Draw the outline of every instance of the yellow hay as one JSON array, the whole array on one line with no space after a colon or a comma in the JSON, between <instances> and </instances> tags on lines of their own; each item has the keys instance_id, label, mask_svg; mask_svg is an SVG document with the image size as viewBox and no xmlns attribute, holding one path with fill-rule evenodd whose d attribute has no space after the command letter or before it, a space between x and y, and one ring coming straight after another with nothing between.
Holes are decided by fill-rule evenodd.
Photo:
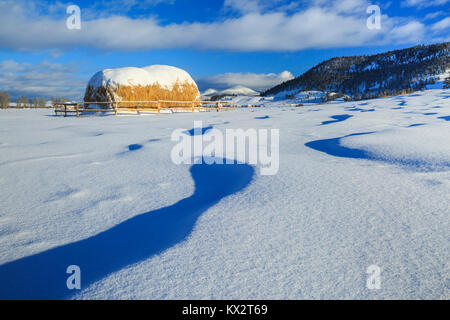
<instances>
[{"instance_id":1,"label":"yellow hay","mask_svg":"<svg viewBox=\"0 0 450 320\"><path fill-rule=\"evenodd\" d=\"M200 101L200 94L196 84L187 82L181 83L177 81L171 90L161 87L158 83L147 86L120 86L116 89L111 87L98 87L96 88L88 86L85 93L84 102L112 102L121 107L157 107L159 103L135 103L119 102L122 101L159 101L163 100L174 101L193 101L192 105L184 103L178 103L160 102L159 107L184 107L199 106L200 104L194 101ZM108 104L101 104L102 108L107 108Z\"/></svg>"}]
</instances>

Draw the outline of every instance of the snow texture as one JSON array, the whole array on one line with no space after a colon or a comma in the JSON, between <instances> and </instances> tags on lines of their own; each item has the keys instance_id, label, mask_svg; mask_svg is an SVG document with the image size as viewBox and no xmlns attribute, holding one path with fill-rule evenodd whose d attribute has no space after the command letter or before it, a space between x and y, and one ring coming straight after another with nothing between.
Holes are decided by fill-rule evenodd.
<instances>
[{"instance_id":1,"label":"snow texture","mask_svg":"<svg viewBox=\"0 0 450 320\"><path fill-rule=\"evenodd\" d=\"M450 90L430 90L409 95L358 102L336 102L292 108L289 102L265 100L262 108L239 108L235 111L166 114L142 116L109 116L55 117L51 110L0 110L0 294L1 298L134 299L450 299L449 239L450 149L449 144ZM280 169L275 176L262 176L257 165L174 165L169 154L176 143L170 140L172 130L182 128L189 134L195 120L202 120L204 128L280 129ZM80 265L82 290L67 291L67 265ZM381 290L370 290L366 287L367 269L371 264L381 267ZM334 115L353 115L343 121L321 125ZM375 110L366 113L349 109Z\"/></svg>"}]
</instances>

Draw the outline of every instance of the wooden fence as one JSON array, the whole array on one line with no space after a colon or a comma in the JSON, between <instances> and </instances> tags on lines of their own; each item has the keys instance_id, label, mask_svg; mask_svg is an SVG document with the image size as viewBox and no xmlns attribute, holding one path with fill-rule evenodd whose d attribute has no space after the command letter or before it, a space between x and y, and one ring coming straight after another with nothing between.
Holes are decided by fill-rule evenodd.
<instances>
[{"instance_id":1,"label":"wooden fence","mask_svg":"<svg viewBox=\"0 0 450 320\"><path fill-rule=\"evenodd\" d=\"M66 116L71 113L75 113L78 118L81 112L109 112L113 113L117 116L120 111L136 112L137 115L141 112L151 112L159 114L164 110L168 110L171 112L177 112L182 111L186 112L205 111L215 110L219 112L224 109L235 109L236 105L234 101L179 101L160 100L156 101L131 101L109 102L78 102L54 103L53 105L56 116L60 113ZM89 105L95 105L95 108L89 107ZM105 109L100 106L105 104Z\"/></svg>"}]
</instances>

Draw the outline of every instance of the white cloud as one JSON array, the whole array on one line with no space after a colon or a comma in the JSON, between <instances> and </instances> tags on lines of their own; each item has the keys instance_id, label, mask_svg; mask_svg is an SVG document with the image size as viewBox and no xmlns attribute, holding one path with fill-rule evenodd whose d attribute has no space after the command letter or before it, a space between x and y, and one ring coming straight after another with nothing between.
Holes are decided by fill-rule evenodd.
<instances>
[{"instance_id":1,"label":"white cloud","mask_svg":"<svg viewBox=\"0 0 450 320\"><path fill-rule=\"evenodd\" d=\"M390 31L389 35L393 41L401 43L420 42L425 36L425 26L421 23L416 21L412 21L397 27L395 27Z\"/></svg>"},{"instance_id":2,"label":"white cloud","mask_svg":"<svg viewBox=\"0 0 450 320\"><path fill-rule=\"evenodd\" d=\"M229 10L238 12L243 14L252 13L262 13L270 11L275 12L281 12L290 11L297 8L300 5L300 1L293 1L287 4L282 0L224 0L224 7L225 11ZM361 1L357 0L355 1Z\"/></svg>"},{"instance_id":3,"label":"white cloud","mask_svg":"<svg viewBox=\"0 0 450 320\"><path fill-rule=\"evenodd\" d=\"M336 12L342 13L346 13L346 14L350 13L365 12L369 4L365 1L357 0L342 0L334 3L333 7Z\"/></svg>"},{"instance_id":4,"label":"white cloud","mask_svg":"<svg viewBox=\"0 0 450 320\"><path fill-rule=\"evenodd\" d=\"M52 63L45 61L38 64L31 64L25 62L21 63L11 60L0 61L0 90L5 90L9 92L14 99L23 94L29 98L42 96L48 98L52 96L63 97L78 99L83 97L87 79L82 79L76 76L77 68L70 64L66 64Z\"/></svg>"},{"instance_id":5,"label":"white cloud","mask_svg":"<svg viewBox=\"0 0 450 320\"><path fill-rule=\"evenodd\" d=\"M224 5L225 8L228 8L243 13L255 12L259 12L261 11L263 6L261 2L257 0L225 0Z\"/></svg>"},{"instance_id":6,"label":"white cloud","mask_svg":"<svg viewBox=\"0 0 450 320\"><path fill-rule=\"evenodd\" d=\"M196 78L195 80L201 92L211 88L219 91L238 86L242 86L250 88L256 91L263 91L295 77L288 71L284 71L278 74L272 73L267 74L247 73L227 73L204 77Z\"/></svg>"},{"instance_id":7,"label":"white cloud","mask_svg":"<svg viewBox=\"0 0 450 320\"><path fill-rule=\"evenodd\" d=\"M103 17L112 14L126 13L133 9L141 10L151 8L159 4L163 3L170 4L174 4L174 0L110 0L106 1L98 1L92 2L92 5L84 10L90 17L103 16Z\"/></svg>"},{"instance_id":8,"label":"white cloud","mask_svg":"<svg viewBox=\"0 0 450 320\"><path fill-rule=\"evenodd\" d=\"M432 29L436 31L440 31L442 30L449 29L450 27L450 17L447 17L434 24L433 23Z\"/></svg>"},{"instance_id":9,"label":"white cloud","mask_svg":"<svg viewBox=\"0 0 450 320\"><path fill-rule=\"evenodd\" d=\"M406 42L410 38L406 31L417 32L415 28L407 28L415 20L393 18L383 15L381 30L368 30L366 26L367 14L365 10L368 2L364 0L327 1L317 0L310 2L310 6L291 14L277 10L270 10L266 12L260 12L266 2L250 1L249 8L245 7L244 1L235 0L231 3L236 7L241 6L242 16L209 23L189 23L161 25L154 17L134 19L124 16L111 15L104 17L87 20L82 16L81 30L67 30L64 18L55 19L53 15L29 12L28 7L9 0L0 1L0 48L11 50L68 50L78 47L88 47L103 50L128 50L132 51L158 49L188 48L203 50L266 51L292 51L313 48L330 48L388 44L392 41ZM393 30L401 30L405 38L401 39L393 34Z\"/></svg>"},{"instance_id":10,"label":"white cloud","mask_svg":"<svg viewBox=\"0 0 450 320\"><path fill-rule=\"evenodd\" d=\"M446 16L448 13L445 12L441 10L442 11L437 11L430 13L427 14L424 18L424 20L429 20L434 19L441 16Z\"/></svg>"},{"instance_id":11,"label":"white cloud","mask_svg":"<svg viewBox=\"0 0 450 320\"><path fill-rule=\"evenodd\" d=\"M405 7L416 7L418 8L436 6L440 6L445 4L450 3L450 0L405 0L403 1L402 1L401 5Z\"/></svg>"}]
</instances>

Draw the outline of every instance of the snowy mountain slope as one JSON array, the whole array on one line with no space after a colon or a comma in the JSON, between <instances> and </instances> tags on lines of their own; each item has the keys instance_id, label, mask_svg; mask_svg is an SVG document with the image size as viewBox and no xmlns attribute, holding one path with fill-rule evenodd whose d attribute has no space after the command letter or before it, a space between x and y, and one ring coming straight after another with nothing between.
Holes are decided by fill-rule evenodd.
<instances>
[{"instance_id":1,"label":"snowy mountain slope","mask_svg":"<svg viewBox=\"0 0 450 320\"><path fill-rule=\"evenodd\" d=\"M127 239L102 242L102 233L128 229L130 221L146 219L156 212L184 212L172 208L196 195L196 185L206 182L209 188L225 188L226 193L214 203L208 196L192 203L205 205L184 238L173 241L162 251L153 251L137 259L121 253L119 267L110 272L98 267L99 280L82 279L82 290L65 297L79 299L197 299L262 299L326 299L407 299L449 299L449 223L448 214L450 185L449 150L446 143L450 114L450 90L432 90L415 94L373 100L291 108L284 102L266 102L265 108L245 108L234 111L123 117L53 117L51 110L0 110L0 199L0 279L11 276L5 264L26 266L32 255L37 253L47 264L49 252L58 247L67 248L85 239L93 251L81 253L80 259L87 260L86 254L99 255L96 249L103 248L102 261L116 262L114 253L128 248L119 243L134 243L140 248L167 243L151 229L134 227L123 233ZM280 128L280 170L275 176L262 176L257 165L250 182L239 188L223 181L234 169L222 176L214 168L202 167L199 175L188 165L174 165L169 158L174 144L169 137L176 128L192 129L194 120L202 120L204 127L225 128ZM366 289L367 269L371 264L382 268L381 290ZM174 222L161 216L163 230L174 230ZM0 296L9 296L18 288L1 286ZM51 282L62 275L50 274L43 288L44 292ZM352 115L344 120L334 121L332 117L346 114ZM88 276L95 264L80 269ZM148 231L148 240L134 229ZM416 164L426 164L427 170Z\"/></svg>"},{"instance_id":2,"label":"snowy mountain slope","mask_svg":"<svg viewBox=\"0 0 450 320\"><path fill-rule=\"evenodd\" d=\"M356 99L362 98L366 99L376 97L381 97L420 90L433 83L438 76L450 69L450 43L443 43L425 46L423 45L405 49L392 51L369 56L357 56L333 58L323 62L296 78L285 82L266 91L263 95L274 95L282 92L316 90L326 92L340 92Z\"/></svg>"},{"instance_id":3,"label":"snowy mountain slope","mask_svg":"<svg viewBox=\"0 0 450 320\"><path fill-rule=\"evenodd\" d=\"M251 89L243 86L237 86L221 91L220 94L223 95L236 95L255 96L259 96L259 93L254 90Z\"/></svg>"},{"instance_id":4,"label":"snowy mountain slope","mask_svg":"<svg viewBox=\"0 0 450 320\"><path fill-rule=\"evenodd\" d=\"M206 90L202 93L201 94L202 97L210 97L216 95L220 91L218 91L214 89L211 88Z\"/></svg>"},{"instance_id":5,"label":"snowy mountain slope","mask_svg":"<svg viewBox=\"0 0 450 320\"><path fill-rule=\"evenodd\" d=\"M210 98L215 97L216 100L220 98L236 96L258 96L261 94L260 93L252 89L242 86L234 86L236 87L229 88L224 90L218 91L214 89L209 89L202 93L202 97L206 98Z\"/></svg>"}]
</instances>

